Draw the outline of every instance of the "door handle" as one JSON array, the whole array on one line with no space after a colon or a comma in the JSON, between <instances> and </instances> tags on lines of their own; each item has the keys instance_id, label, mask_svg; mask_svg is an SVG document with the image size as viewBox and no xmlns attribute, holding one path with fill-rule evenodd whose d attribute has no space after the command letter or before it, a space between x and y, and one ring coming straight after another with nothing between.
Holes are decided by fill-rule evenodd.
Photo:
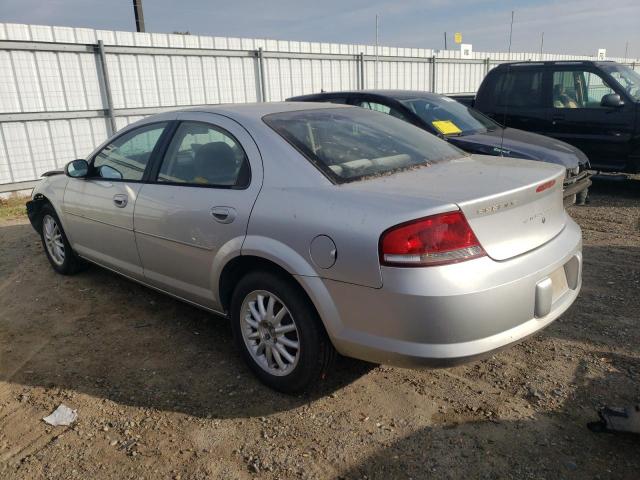
<instances>
[{"instance_id":1,"label":"door handle","mask_svg":"<svg viewBox=\"0 0 640 480\"><path fill-rule=\"evenodd\" d=\"M113 198L113 202L117 208L125 208L128 202L128 198L126 194L115 194Z\"/></svg>"},{"instance_id":2,"label":"door handle","mask_svg":"<svg viewBox=\"0 0 640 480\"><path fill-rule=\"evenodd\" d=\"M234 221L236 217L236 210L231 207L221 206L216 206L211 208L211 215L213 216L214 220L220 223L224 224L228 224Z\"/></svg>"}]
</instances>

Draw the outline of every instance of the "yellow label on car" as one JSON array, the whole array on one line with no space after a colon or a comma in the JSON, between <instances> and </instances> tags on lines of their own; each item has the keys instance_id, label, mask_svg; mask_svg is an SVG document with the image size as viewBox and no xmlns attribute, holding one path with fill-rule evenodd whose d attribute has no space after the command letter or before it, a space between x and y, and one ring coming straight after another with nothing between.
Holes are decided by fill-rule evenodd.
<instances>
[{"instance_id":1,"label":"yellow label on car","mask_svg":"<svg viewBox=\"0 0 640 480\"><path fill-rule=\"evenodd\" d=\"M451 121L449 120L440 120L438 121L433 121L432 124L439 132L445 135L452 134L457 134L462 132L460 128Z\"/></svg>"}]
</instances>

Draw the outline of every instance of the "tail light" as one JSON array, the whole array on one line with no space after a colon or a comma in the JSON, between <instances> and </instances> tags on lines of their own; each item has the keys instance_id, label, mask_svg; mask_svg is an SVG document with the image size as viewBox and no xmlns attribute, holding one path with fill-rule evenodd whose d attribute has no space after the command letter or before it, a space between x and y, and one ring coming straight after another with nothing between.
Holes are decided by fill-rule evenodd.
<instances>
[{"instance_id":1,"label":"tail light","mask_svg":"<svg viewBox=\"0 0 640 480\"><path fill-rule=\"evenodd\" d=\"M384 232L380 238L379 251L381 264L389 266L425 266L442 265L460 262L486 255L486 254L464 216L460 211L455 211L431 216L395 226Z\"/></svg>"}]
</instances>

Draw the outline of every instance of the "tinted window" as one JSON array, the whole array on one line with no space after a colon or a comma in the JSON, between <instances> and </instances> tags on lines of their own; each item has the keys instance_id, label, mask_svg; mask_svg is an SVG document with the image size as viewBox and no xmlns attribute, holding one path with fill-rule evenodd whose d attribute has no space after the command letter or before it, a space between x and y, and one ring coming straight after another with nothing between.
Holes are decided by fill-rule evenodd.
<instances>
[{"instance_id":1,"label":"tinted window","mask_svg":"<svg viewBox=\"0 0 640 480\"><path fill-rule=\"evenodd\" d=\"M617 64L608 64L601 67L604 71L609 73L627 93L636 101L640 101L640 73L626 66Z\"/></svg>"},{"instance_id":2,"label":"tinted window","mask_svg":"<svg viewBox=\"0 0 640 480\"><path fill-rule=\"evenodd\" d=\"M406 120L406 116L400 111L387 105L380 103L371 101L363 100L355 101L355 105L360 107L379 112L391 115L392 116Z\"/></svg>"},{"instance_id":3,"label":"tinted window","mask_svg":"<svg viewBox=\"0 0 640 480\"><path fill-rule=\"evenodd\" d=\"M467 134L485 132L488 130L494 130L499 126L495 122L477 111L447 97L430 97L426 98L418 98L401 100L399 101L428 124L444 135Z\"/></svg>"},{"instance_id":4,"label":"tinted window","mask_svg":"<svg viewBox=\"0 0 640 480\"><path fill-rule=\"evenodd\" d=\"M167 123L156 123L139 128L118 137L101 150L94 158L92 174L101 178L131 180L138 181L142 179L143 174L150 157Z\"/></svg>"},{"instance_id":5,"label":"tinted window","mask_svg":"<svg viewBox=\"0 0 640 480\"><path fill-rule=\"evenodd\" d=\"M368 176L379 175L417 166L423 166L467 155L462 151L433 135L404 121L385 115L358 108L336 108L334 109L306 110L273 114L264 117L265 122L295 147L330 178L339 183L353 180Z\"/></svg>"},{"instance_id":6,"label":"tinted window","mask_svg":"<svg viewBox=\"0 0 640 480\"><path fill-rule=\"evenodd\" d=\"M246 186L249 182L249 164L244 151L237 141L226 131L207 124L196 122L182 122L178 128L171 142L164 159L157 179L159 182L182 183L201 185L222 186Z\"/></svg>"},{"instance_id":7,"label":"tinted window","mask_svg":"<svg viewBox=\"0 0 640 480\"><path fill-rule=\"evenodd\" d=\"M331 97L326 99L320 100L316 100L318 101L322 101L330 103L341 104L346 104L347 102L347 98L345 97Z\"/></svg>"},{"instance_id":8,"label":"tinted window","mask_svg":"<svg viewBox=\"0 0 640 480\"><path fill-rule=\"evenodd\" d=\"M603 96L608 94L615 93L612 89L602 77L592 72L577 70L570 70L566 71L556 71L553 75L553 104L554 108L601 108L600 104Z\"/></svg>"},{"instance_id":9,"label":"tinted window","mask_svg":"<svg viewBox=\"0 0 640 480\"><path fill-rule=\"evenodd\" d=\"M542 107L542 71L522 70L517 68L512 70L507 70L499 75L494 88L494 94L497 106L517 107Z\"/></svg>"}]
</instances>

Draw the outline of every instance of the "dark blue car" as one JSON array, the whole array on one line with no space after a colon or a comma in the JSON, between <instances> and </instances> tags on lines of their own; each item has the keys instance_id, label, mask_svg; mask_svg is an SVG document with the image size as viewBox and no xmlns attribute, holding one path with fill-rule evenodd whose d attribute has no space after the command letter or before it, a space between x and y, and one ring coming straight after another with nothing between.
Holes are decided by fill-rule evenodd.
<instances>
[{"instance_id":1,"label":"dark blue car","mask_svg":"<svg viewBox=\"0 0 640 480\"><path fill-rule=\"evenodd\" d=\"M589 165L586 155L578 149L564 142L544 136L513 128L506 128L479 112L443 95L418 91L384 90L364 90L360 91L334 92L307 95L289 98L288 101L326 102L349 104L382 112L404 120L446 140L467 152L479 154L513 157L552 163L564 166L567 172L564 184L565 204L581 203L586 199L588 187L591 183L587 169Z\"/></svg>"}]
</instances>

